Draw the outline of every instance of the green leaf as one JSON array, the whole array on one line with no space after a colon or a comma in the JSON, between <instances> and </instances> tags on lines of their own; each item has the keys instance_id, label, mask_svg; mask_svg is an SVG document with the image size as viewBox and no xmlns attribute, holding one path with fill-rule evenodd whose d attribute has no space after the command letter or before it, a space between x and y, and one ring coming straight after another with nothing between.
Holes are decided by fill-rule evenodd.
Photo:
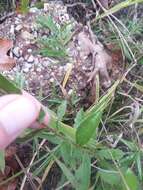
<instances>
[{"instance_id":1,"label":"green leaf","mask_svg":"<svg viewBox=\"0 0 143 190\"><path fill-rule=\"evenodd\" d=\"M39 50L39 54L40 52L43 56L47 56L55 58L62 58L66 56L66 53L64 49L62 50L53 50L46 48L42 48L44 49Z\"/></svg>"},{"instance_id":2,"label":"green leaf","mask_svg":"<svg viewBox=\"0 0 143 190\"><path fill-rule=\"evenodd\" d=\"M82 107L78 112L74 120L74 127L77 128L78 128L80 124L84 117L84 112Z\"/></svg>"},{"instance_id":3,"label":"green leaf","mask_svg":"<svg viewBox=\"0 0 143 190\"><path fill-rule=\"evenodd\" d=\"M72 151L71 153L72 149L71 144L68 144L68 143L64 141L61 146L60 148L61 154L63 159L66 164L66 165L70 165L71 161L72 163L71 157Z\"/></svg>"},{"instance_id":4,"label":"green leaf","mask_svg":"<svg viewBox=\"0 0 143 190\"><path fill-rule=\"evenodd\" d=\"M98 154L101 158L102 160L104 158L108 160L112 160L112 156L115 160L119 160L124 156L124 152L122 150L118 149L111 149L105 148L107 149L100 150L98 153Z\"/></svg>"},{"instance_id":5,"label":"green leaf","mask_svg":"<svg viewBox=\"0 0 143 190\"><path fill-rule=\"evenodd\" d=\"M116 5L112 7L108 10L105 11L105 13L103 13L100 15L96 17L96 20L103 18L116 12L122 9L135 4L138 3L142 3L143 1L143 0L126 0L120 3L117 3Z\"/></svg>"},{"instance_id":6,"label":"green leaf","mask_svg":"<svg viewBox=\"0 0 143 190\"><path fill-rule=\"evenodd\" d=\"M85 113L88 114L95 113L96 111L96 113L100 111L100 112L104 110L109 104L112 99L113 99L115 91L117 87L118 86L120 81L118 79L110 88L109 90L108 88L108 92L101 98L97 104L95 104L88 109Z\"/></svg>"},{"instance_id":7,"label":"green leaf","mask_svg":"<svg viewBox=\"0 0 143 190\"><path fill-rule=\"evenodd\" d=\"M143 58L140 58L138 61L138 63L143 65Z\"/></svg>"},{"instance_id":8,"label":"green leaf","mask_svg":"<svg viewBox=\"0 0 143 190\"><path fill-rule=\"evenodd\" d=\"M43 139L46 139L53 144L56 144L57 145L62 143L62 139L59 139L61 138L56 135L56 134L49 132L48 132L44 131L46 132L42 131L38 134L34 136L36 136Z\"/></svg>"},{"instance_id":9,"label":"green leaf","mask_svg":"<svg viewBox=\"0 0 143 190\"><path fill-rule=\"evenodd\" d=\"M52 17L50 16L39 16L37 20L38 24L39 24L44 27L48 28L53 34L57 34L59 31L59 30L55 23L54 22Z\"/></svg>"},{"instance_id":10,"label":"green leaf","mask_svg":"<svg viewBox=\"0 0 143 190\"><path fill-rule=\"evenodd\" d=\"M119 83L119 81L116 81L113 86L109 89L106 95L104 95L96 105L94 105L85 112L85 116L83 120L81 122L79 126L76 131L76 142L81 145L83 145L87 143L94 134L95 136L95 132L98 127L99 124L102 116L102 114L104 110L109 104L113 97L113 95Z\"/></svg>"},{"instance_id":11,"label":"green leaf","mask_svg":"<svg viewBox=\"0 0 143 190\"><path fill-rule=\"evenodd\" d=\"M28 0L21 0L20 8L22 12L23 13L27 13L29 8L29 5L30 1Z\"/></svg>"},{"instance_id":12,"label":"green leaf","mask_svg":"<svg viewBox=\"0 0 143 190\"><path fill-rule=\"evenodd\" d=\"M46 115L45 111L42 109L41 108L39 115L38 121L39 123L43 123L45 115Z\"/></svg>"},{"instance_id":13,"label":"green leaf","mask_svg":"<svg viewBox=\"0 0 143 190\"><path fill-rule=\"evenodd\" d=\"M5 154L3 150L0 150L0 169L3 173L4 172L5 166Z\"/></svg>"},{"instance_id":14,"label":"green leaf","mask_svg":"<svg viewBox=\"0 0 143 190\"><path fill-rule=\"evenodd\" d=\"M81 163L82 161L83 153L80 148L78 148L74 146L71 144L67 143L67 141L63 141L63 142L60 148L61 154L65 164L69 166L71 168L73 169L71 170L76 170L77 168L77 163Z\"/></svg>"},{"instance_id":15,"label":"green leaf","mask_svg":"<svg viewBox=\"0 0 143 190\"><path fill-rule=\"evenodd\" d=\"M0 75L0 89L1 89L8 93L16 93L21 94L21 90L17 87L10 81L5 77L1 74Z\"/></svg>"},{"instance_id":16,"label":"green leaf","mask_svg":"<svg viewBox=\"0 0 143 190\"><path fill-rule=\"evenodd\" d=\"M102 180L107 183L111 185L118 185L116 184L120 183L121 177L120 179L120 175L116 172L117 171L113 172L109 170L103 170L105 171L100 171L98 172L100 176L101 180Z\"/></svg>"},{"instance_id":17,"label":"green leaf","mask_svg":"<svg viewBox=\"0 0 143 190\"><path fill-rule=\"evenodd\" d=\"M70 182L75 189L76 189L77 186L78 188L78 183L76 178L72 173L66 166L66 165L59 160L55 158L55 160L63 172L64 174Z\"/></svg>"},{"instance_id":18,"label":"green leaf","mask_svg":"<svg viewBox=\"0 0 143 190\"><path fill-rule=\"evenodd\" d=\"M66 112L67 106L67 101L65 100L63 101L62 102L60 106L59 105L57 112L58 120L61 121L62 121L63 118Z\"/></svg>"},{"instance_id":19,"label":"green leaf","mask_svg":"<svg viewBox=\"0 0 143 190\"><path fill-rule=\"evenodd\" d=\"M78 190L85 190L89 189L90 182L91 168L91 160L89 155L85 153L82 156L82 162L80 166L76 172L75 175L77 180L79 184Z\"/></svg>"},{"instance_id":20,"label":"green leaf","mask_svg":"<svg viewBox=\"0 0 143 190\"><path fill-rule=\"evenodd\" d=\"M76 131L76 140L77 144L82 145L86 144L91 138L95 133L97 128L98 128L101 118L102 114L102 112L97 112L99 113L94 114L96 115L92 114L87 115L87 117L85 117L85 118L80 124Z\"/></svg>"},{"instance_id":21,"label":"green leaf","mask_svg":"<svg viewBox=\"0 0 143 190\"><path fill-rule=\"evenodd\" d=\"M138 183L139 185L137 178L133 172L129 167L128 169L124 175L124 176L126 183L130 190L138 190ZM126 190L126 187L123 188Z\"/></svg>"},{"instance_id":22,"label":"green leaf","mask_svg":"<svg viewBox=\"0 0 143 190\"><path fill-rule=\"evenodd\" d=\"M142 169L141 156L140 152L138 152L136 158L137 167L139 175L140 180L142 180Z\"/></svg>"}]
</instances>

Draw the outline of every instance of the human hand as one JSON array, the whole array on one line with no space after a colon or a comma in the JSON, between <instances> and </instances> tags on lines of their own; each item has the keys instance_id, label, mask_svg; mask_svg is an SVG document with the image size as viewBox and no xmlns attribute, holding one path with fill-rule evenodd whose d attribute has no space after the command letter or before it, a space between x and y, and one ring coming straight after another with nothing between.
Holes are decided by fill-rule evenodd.
<instances>
[{"instance_id":1,"label":"human hand","mask_svg":"<svg viewBox=\"0 0 143 190\"><path fill-rule=\"evenodd\" d=\"M27 93L23 91L23 95L18 95L14 94L10 95L7 95L0 97L0 150L6 148L12 141L16 139L16 137L20 135L23 130L29 127L34 127L35 125L37 129L37 125L36 120L38 117L40 112L41 106L41 104L33 97ZM43 121L45 125L47 125L49 121L49 116L47 113Z\"/></svg>"}]
</instances>

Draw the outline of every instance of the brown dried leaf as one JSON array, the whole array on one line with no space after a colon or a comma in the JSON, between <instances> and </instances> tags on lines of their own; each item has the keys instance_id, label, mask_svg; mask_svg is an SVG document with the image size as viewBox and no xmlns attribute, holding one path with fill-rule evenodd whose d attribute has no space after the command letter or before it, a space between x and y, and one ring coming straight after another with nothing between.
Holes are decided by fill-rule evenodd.
<instances>
[{"instance_id":1,"label":"brown dried leaf","mask_svg":"<svg viewBox=\"0 0 143 190\"><path fill-rule=\"evenodd\" d=\"M12 69L15 65L15 63L16 63L14 59L7 55L8 51L13 47L13 42L11 40L0 38L0 71L3 71Z\"/></svg>"},{"instance_id":2,"label":"brown dried leaf","mask_svg":"<svg viewBox=\"0 0 143 190\"><path fill-rule=\"evenodd\" d=\"M77 35L77 39L79 47L79 52L78 54L83 63L84 59L85 61L84 57L85 58L91 54L93 58L92 60L94 65L94 71L90 74L88 82L90 82L94 77L97 73L99 73L102 83L104 87L109 87L111 83L111 81L108 73L108 69L112 68L111 67L112 62L112 58L106 51L104 47L95 37L96 36L92 37L95 38L91 40L90 32L89 34L88 32L83 30Z\"/></svg>"}]
</instances>

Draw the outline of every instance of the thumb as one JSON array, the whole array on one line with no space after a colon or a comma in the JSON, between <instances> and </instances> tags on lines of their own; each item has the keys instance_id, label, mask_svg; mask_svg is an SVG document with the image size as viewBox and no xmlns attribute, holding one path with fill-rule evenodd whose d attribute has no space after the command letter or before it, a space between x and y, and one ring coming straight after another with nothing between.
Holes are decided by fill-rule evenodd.
<instances>
[{"instance_id":1,"label":"thumb","mask_svg":"<svg viewBox=\"0 0 143 190\"><path fill-rule=\"evenodd\" d=\"M41 106L34 101L34 97L32 102L31 100L32 99L23 95L7 95L0 98L0 149L2 149L4 148L14 140L23 130L31 125L37 118L39 114ZM1 106L4 105L3 107Z\"/></svg>"}]
</instances>

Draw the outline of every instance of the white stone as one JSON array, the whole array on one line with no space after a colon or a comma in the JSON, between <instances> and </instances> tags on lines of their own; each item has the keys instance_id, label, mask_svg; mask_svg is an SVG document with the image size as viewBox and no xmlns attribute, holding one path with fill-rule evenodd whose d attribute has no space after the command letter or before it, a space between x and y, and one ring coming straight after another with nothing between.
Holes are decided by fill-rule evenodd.
<instances>
[{"instance_id":1,"label":"white stone","mask_svg":"<svg viewBox=\"0 0 143 190\"><path fill-rule=\"evenodd\" d=\"M68 95L72 95L73 91L73 89L71 89L68 91Z\"/></svg>"},{"instance_id":2,"label":"white stone","mask_svg":"<svg viewBox=\"0 0 143 190\"><path fill-rule=\"evenodd\" d=\"M30 13L35 13L39 12L39 9L36 7L31 7L29 10Z\"/></svg>"},{"instance_id":3,"label":"white stone","mask_svg":"<svg viewBox=\"0 0 143 190\"><path fill-rule=\"evenodd\" d=\"M12 59L13 58L13 54L11 50L9 55Z\"/></svg>"},{"instance_id":4,"label":"white stone","mask_svg":"<svg viewBox=\"0 0 143 190\"><path fill-rule=\"evenodd\" d=\"M37 58L35 58L34 64L37 65L39 64L39 59Z\"/></svg>"},{"instance_id":5,"label":"white stone","mask_svg":"<svg viewBox=\"0 0 143 190\"><path fill-rule=\"evenodd\" d=\"M49 3L44 3L44 11L48 11L50 7L49 8Z\"/></svg>"},{"instance_id":6,"label":"white stone","mask_svg":"<svg viewBox=\"0 0 143 190\"><path fill-rule=\"evenodd\" d=\"M24 73L28 73L29 71L29 67L28 69L27 67L23 69L23 71Z\"/></svg>"},{"instance_id":7,"label":"white stone","mask_svg":"<svg viewBox=\"0 0 143 190\"><path fill-rule=\"evenodd\" d=\"M16 68L15 66L13 69L14 72L17 72L18 70L17 66Z\"/></svg>"},{"instance_id":8,"label":"white stone","mask_svg":"<svg viewBox=\"0 0 143 190\"><path fill-rule=\"evenodd\" d=\"M49 82L52 83L54 82L54 78L50 78Z\"/></svg>"},{"instance_id":9,"label":"white stone","mask_svg":"<svg viewBox=\"0 0 143 190\"><path fill-rule=\"evenodd\" d=\"M13 50L13 54L18 58L20 57L20 48L19 47L15 47Z\"/></svg>"},{"instance_id":10,"label":"white stone","mask_svg":"<svg viewBox=\"0 0 143 190\"><path fill-rule=\"evenodd\" d=\"M30 33L27 31L23 31L21 32L21 36L24 40L28 39L26 40L30 40L34 39L34 36Z\"/></svg>"},{"instance_id":11,"label":"white stone","mask_svg":"<svg viewBox=\"0 0 143 190\"><path fill-rule=\"evenodd\" d=\"M37 72L41 72L41 68L37 68L36 70Z\"/></svg>"},{"instance_id":12,"label":"white stone","mask_svg":"<svg viewBox=\"0 0 143 190\"><path fill-rule=\"evenodd\" d=\"M31 55L27 58L27 62L29 63L33 63L34 61L34 57L35 56Z\"/></svg>"},{"instance_id":13,"label":"white stone","mask_svg":"<svg viewBox=\"0 0 143 190\"><path fill-rule=\"evenodd\" d=\"M21 19L23 16L24 15L18 14L17 17Z\"/></svg>"},{"instance_id":14,"label":"white stone","mask_svg":"<svg viewBox=\"0 0 143 190\"><path fill-rule=\"evenodd\" d=\"M36 39L38 36L38 35L36 31L34 31L33 35Z\"/></svg>"},{"instance_id":15,"label":"white stone","mask_svg":"<svg viewBox=\"0 0 143 190\"><path fill-rule=\"evenodd\" d=\"M20 24L20 20L18 19L19 20L15 20L15 25L16 25Z\"/></svg>"},{"instance_id":16,"label":"white stone","mask_svg":"<svg viewBox=\"0 0 143 190\"><path fill-rule=\"evenodd\" d=\"M32 64L26 63L25 63L24 67L30 69L32 68Z\"/></svg>"},{"instance_id":17,"label":"white stone","mask_svg":"<svg viewBox=\"0 0 143 190\"><path fill-rule=\"evenodd\" d=\"M27 51L28 53L32 53L32 49L29 48Z\"/></svg>"},{"instance_id":18,"label":"white stone","mask_svg":"<svg viewBox=\"0 0 143 190\"><path fill-rule=\"evenodd\" d=\"M15 31L14 25L11 25L10 28L10 32L13 36L15 34L14 30Z\"/></svg>"},{"instance_id":19,"label":"white stone","mask_svg":"<svg viewBox=\"0 0 143 190\"><path fill-rule=\"evenodd\" d=\"M32 43L28 40L26 40L25 43L27 45L31 44Z\"/></svg>"},{"instance_id":20,"label":"white stone","mask_svg":"<svg viewBox=\"0 0 143 190\"><path fill-rule=\"evenodd\" d=\"M17 31L19 31L24 27L20 24L16 26L15 29Z\"/></svg>"},{"instance_id":21,"label":"white stone","mask_svg":"<svg viewBox=\"0 0 143 190\"><path fill-rule=\"evenodd\" d=\"M42 66L44 67L48 67L50 63L48 62L50 61L45 60L43 61L42 62Z\"/></svg>"},{"instance_id":22,"label":"white stone","mask_svg":"<svg viewBox=\"0 0 143 190\"><path fill-rule=\"evenodd\" d=\"M67 63L64 67L65 71L66 71L72 67L72 63Z\"/></svg>"}]
</instances>

